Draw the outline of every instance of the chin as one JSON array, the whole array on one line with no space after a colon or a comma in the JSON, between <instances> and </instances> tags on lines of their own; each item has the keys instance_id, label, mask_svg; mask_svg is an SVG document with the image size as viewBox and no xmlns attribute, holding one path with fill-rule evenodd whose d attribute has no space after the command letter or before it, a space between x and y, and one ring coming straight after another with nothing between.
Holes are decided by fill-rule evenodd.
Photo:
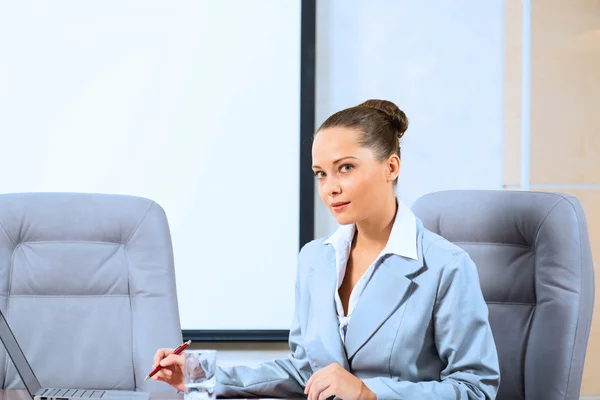
<instances>
[{"instance_id":1,"label":"chin","mask_svg":"<svg viewBox=\"0 0 600 400\"><path fill-rule=\"evenodd\" d=\"M333 213L333 215L338 224L343 225L355 224L355 219L351 217L353 216L347 215L338 215L335 213Z\"/></svg>"}]
</instances>

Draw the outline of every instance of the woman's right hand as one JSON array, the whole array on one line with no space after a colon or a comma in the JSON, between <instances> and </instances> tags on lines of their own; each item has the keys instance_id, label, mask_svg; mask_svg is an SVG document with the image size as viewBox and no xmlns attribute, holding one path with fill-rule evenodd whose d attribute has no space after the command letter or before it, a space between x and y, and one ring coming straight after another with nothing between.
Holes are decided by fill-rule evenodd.
<instances>
[{"instance_id":1,"label":"woman's right hand","mask_svg":"<svg viewBox=\"0 0 600 400\"><path fill-rule=\"evenodd\" d=\"M170 385L183 392L184 390L184 359L183 355L179 355L173 354L173 349L162 348L157 351L154 357L154 363L151 369L153 369L160 364L162 368L152 377L152 379L165 382Z\"/></svg>"}]
</instances>

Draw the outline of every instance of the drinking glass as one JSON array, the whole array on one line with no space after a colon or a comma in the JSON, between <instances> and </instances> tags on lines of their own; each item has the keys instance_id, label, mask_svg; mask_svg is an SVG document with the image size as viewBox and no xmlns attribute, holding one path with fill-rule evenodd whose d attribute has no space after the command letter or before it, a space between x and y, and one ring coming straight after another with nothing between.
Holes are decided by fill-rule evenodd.
<instances>
[{"instance_id":1,"label":"drinking glass","mask_svg":"<svg viewBox=\"0 0 600 400\"><path fill-rule=\"evenodd\" d=\"M184 398L187 400L194 400L215 399L216 374L216 350L202 349L187 349L183 351L184 357L184 385L185 391Z\"/></svg>"}]
</instances>

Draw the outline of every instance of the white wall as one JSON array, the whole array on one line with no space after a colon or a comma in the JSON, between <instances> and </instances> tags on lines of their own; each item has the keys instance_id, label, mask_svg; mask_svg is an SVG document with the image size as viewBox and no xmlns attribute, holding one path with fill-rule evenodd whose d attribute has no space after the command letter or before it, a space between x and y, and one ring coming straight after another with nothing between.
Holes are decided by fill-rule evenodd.
<instances>
[{"instance_id":1,"label":"white wall","mask_svg":"<svg viewBox=\"0 0 600 400\"><path fill-rule=\"evenodd\" d=\"M409 128L402 141L402 168L398 186L399 196L410 206L422 194L445 189L498 189L502 187L503 51L504 26L503 22L504 4L503 0L458 0L454 2L394 0L334 0L318 2L317 97L317 125L334 112L372 98L393 100L409 117ZM316 237L324 236L338 226L316 196Z\"/></svg>"},{"instance_id":2,"label":"white wall","mask_svg":"<svg viewBox=\"0 0 600 400\"><path fill-rule=\"evenodd\" d=\"M436 190L452 188L500 188L502 183L502 136L503 0L458 0L453 2L394 0L318 0L317 47L317 92L316 123L320 124L331 113L371 98L385 98L396 102L408 115L410 123L403 145L403 163L399 186L399 194L409 205L422 194ZM287 354L287 345L283 343L260 344L248 343L196 343L193 347L207 347L220 349L219 359L223 365L254 364ZM323 236L336 228L335 223L316 195L316 236Z\"/></svg>"},{"instance_id":3,"label":"white wall","mask_svg":"<svg viewBox=\"0 0 600 400\"><path fill-rule=\"evenodd\" d=\"M284 329L289 326L294 305L293 291L299 232L299 206L300 0L277 0L216 2L211 0L139 1L104 0L100 2L60 0L49 6L37 0L23 0L14 2L0 2L0 77L10 77L4 84L0 79L0 142L6 149L0 160L0 192L92 192L134 195L153 199L165 209L172 235L181 325L183 329ZM209 301L218 301L219 307L205 306Z\"/></svg>"},{"instance_id":4,"label":"white wall","mask_svg":"<svg viewBox=\"0 0 600 400\"><path fill-rule=\"evenodd\" d=\"M395 0L333 0L318 1L317 32L317 73L316 126L332 113L370 98L385 98L393 101L406 112L411 124L402 143L402 170L398 187L399 196L409 205L425 193L446 189L479 188L500 189L502 185L503 18L504 6L501 0L486 1L464 0L451 2ZM268 344L210 344L220 349L220 358L226 366L238 363L254 364L288 354L286 343ZM326 235L338 226L315 193L315 237Z\"/></svg>"},{"instance_id":5,"label":"white wall","mask_svg":"<svg viewBox=\"0 0 600 400\"><path fill-rule=\"evenodd\" d=\"M502 188L503 48L504 27L503 22L504 3L500 0L462 0L453 2L394 0L330 0L318 1L317 32L317 69L316 126L332 113L370 98L385 98L393 101L406 112L411 124L402 143L402 169L398 187L399 196L410 206L419 196L429 192L446 189ZM221 350L219 356L225 366L239 363L254 364L288 354L286 343L266 344L210 344ZM326 235L338 226L316 194L315 237Z\"/></svg>"}]
</instances>

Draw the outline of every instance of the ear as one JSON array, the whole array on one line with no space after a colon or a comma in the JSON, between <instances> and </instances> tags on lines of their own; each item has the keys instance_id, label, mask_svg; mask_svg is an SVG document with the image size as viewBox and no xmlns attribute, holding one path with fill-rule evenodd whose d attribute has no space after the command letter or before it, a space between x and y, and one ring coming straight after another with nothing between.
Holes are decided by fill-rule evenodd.
<instances>
[{"instance_id":1,"label":"ear","mask_svg":"<svg viewBox=\"0 0 600 400\"><path fill-rule=\"evenodd\" d=\"M389 182L393 182L398 176L400 171L400 158L395 153L388 158L386 165L387 173L387 178Z\"/></svg>"}]
</instances>

